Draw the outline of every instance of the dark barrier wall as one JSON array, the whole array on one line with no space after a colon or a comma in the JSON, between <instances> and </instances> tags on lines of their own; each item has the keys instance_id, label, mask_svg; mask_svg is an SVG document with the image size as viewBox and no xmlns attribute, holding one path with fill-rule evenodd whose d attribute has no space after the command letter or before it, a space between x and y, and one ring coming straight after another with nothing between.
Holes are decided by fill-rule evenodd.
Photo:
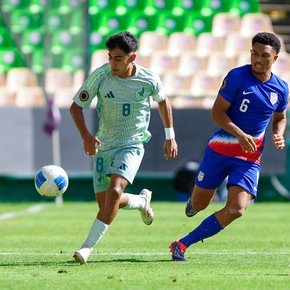
<instances>
[{"instance_id":1,"label":"dark barrier wall","mask_svg":"<svg viewBox=\"0 0 290 290\"><path fill-rule=\"evenodd\" d=\"M46 109L38 109L0 108L0 175L19 174L30 174L35 172L39 168L44 165L53 163L52 150L52 141L50 137L44 133L42 129L46 114ZM182 165L188 160L192 159L200 161L209 136L216 127L210 117L210 110L200 109L177 109L173 111L175 123L176 138L179 145L179 153L178 158L169 161L165 161L163 154L164 131L161 119L158 110L153 109L150 125L150 130L152 134L152 138L150 142L145 145L146 152L139 172L150 172L154 171L163 172L172 172ZM91 158L84 153L81 139L72 121L68 109L61 110L62 120L60 127L61 164L66 169L68 173L88 173L91 169ZM278 151L273 147L269 130L268 129L262 167L262 174L285 174L285 151ZM97 127L97 121L94 109L84 111L89 129L94 133Z\"/></svg>"}]
</instances>

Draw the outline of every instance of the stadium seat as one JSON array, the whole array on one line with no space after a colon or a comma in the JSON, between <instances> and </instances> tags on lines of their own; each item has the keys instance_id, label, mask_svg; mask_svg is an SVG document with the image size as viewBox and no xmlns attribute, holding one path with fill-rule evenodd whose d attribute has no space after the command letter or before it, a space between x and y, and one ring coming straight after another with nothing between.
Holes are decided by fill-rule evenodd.
<instances>
[{"instance_id":1,"label":"stadium seat","mask_svg":"<svg viewBox=\"0 0 290 290\"><path fill-rule=\"evenodd\" d=\"M132 33L135 37L140 38L141 34L146 31L155 31L155 30L157 26L157 17L154 15L146 15L141 11L136 11L138 12L133 12L129 15L128 22L128 31Z\"/></svg>"},{"instance_id":2,"label":"stadium seat","mask_svg":"<svg viewBox=\"0 0 290 290\"><path fill-rule=\"evenodd\" d=\"M27 6L29 2L27 1L16 1L6 0L2 0L1 3L1 11L4 13L11 13L11 12L19 9L23 9L27 8Z\"/></svg>"},{"instance_id":3,"label":"stadium seat","mask_svg":"<svg viewBox=\"0 0 290 290\"><path fill-rule=\"evenodd\" d=\"M117 11L115 11L117 7L122 6L122 0L121 3L117 0L89 0L89 9L88 11L90 15L94 15L102 13L105 13L105 11L110 10L115 12Z\"/></svg>"},{"instance_id":4,"label":"stadium seat","mask_svg":"<svg viewBox=\"0 0 290 290\"><path fill-rule=\"evenodd\" d=\"M85 81L85 71L82 69L80 69L76 71L73 75L73 94L75 94L83 84Z\"/></svg>"},{"instance_id":5,"label":"stadium seat","mask_svg":"<svg viewBox=\"0 0 290 290\"><path fill-rule=\"evenodd\" d=\"M122 7L123 10L127 12L130 11L131 13L135 13L136 11L140 11L144 13L144 15L149 15L144 12L146 11L144 11L147 6L148 2L148 0L119 0L117 5L118 5L117 9Z\"/></svg>"},{"instance_id":6,"label":"stadium seat","mask_svg":"<svg viewBox=\"0 0 290 290\"><path fill-rule=\"evenodd\" d=\"M224 48L224 37L221 37L213 35L211 32L204 32L206 33L202 33L197 37L196 46L196 51L198 55L203 56L207 56L213 52L214 51L222 51Z\"/></svg>"},{"instance_id":7,"label":"stadium seat","mask_svg":"<svg viewBox=\"0 0 290 290\"><path fill-rule=\"evenodd\" d=\"M201 7L200 4L200 0L175 0L175 2L174 6L172 10L173 15L183 15L187 13L191 13L194 11L200 11Z\"/></svg>"},{"instance_id":8,"label":"stadium seat","mask_svg":"<svg viewBox=\"0 0 290 290\"><path fill-rule=\"evenodd\" d=\"M149 55L145 55L139 54L137 51L137 56L135 60L134 61L136 64L149 68L150 64L150 62L151 56Z\"/></svg>"},{"instance_id":9,"label":"stadium seat","mask_svg":"<svg viewBox=\"0 0 290 290\"><path fill-rule=\"evenodd\" d=\"M216 75L221 76L219 75L225 76L228 72L229 70L233 69L236 65L236 56L231 56L227 54L223 51L220 51L216 52L212 52L208 57L207 70L208 74L212 75Z\"/></svg>"},{"instance_id":10,"label":"stadium seat","mask_svg":"<svg viewBox=\"0 0 290 290\"><path fill-rule=\"evenodd\" d=\"M180 32L184 30L184 15L174 16L171 12L165 11L160 11L162 12L158 13L157 24L158 22L157 26L156 31L161 33L164 34L169 35L174 32Z\"/></svg>"},{"instance_id":11,"label":"stadium seat","mask_svg":"<svg viewBox=\"0 0 290 290\"><path fill-rule=\"evenodd\" d=\"M38 75L42 74L44 71L46 67L50 66L51 65L47 63L48 59L47 61L43 48L39 49L35 49L33 52L31 59L31 67L34 72Z\"/></svg>"},{"instance_id":12,"label":"stadium seat","mask_svg":"<svg viewBox=\"0 0 290 290\"><path fill-rule=\"evenodd\" d=\"M12 68L7 72L6 85L7 89L12 93L14 94L21 90L25 87L28 87L39 86L36 74L30 69L28 68Z\"/></svg>"},{"instance_id":13,"label":"stadium seat","mask_svg":"<svg viewBox=\"0 0 290 290\"><path fill-rule=\"evenodd\" d=\"M185 97L189 95L190 95L190 86L191 76L187 76L179 74L178 71L169 71L164 73L163 78L162 78L165 89L166 95L172 99L172 98L179 97Z\"/></svg>"},{"instance_id":14,"label":"stadium seat","mask_svg":"<svg viewBox=\"0 0 290 290\"><path fill-rule=\"evenodd\" d=\"M250 50L252 45L251 42L251 37L242 35L238 32L234 33L231 33L226 36L225 43L225 50L226 54L231 55L238 55L242 52L248 52L248 54Z\"/></svg>"},{"instance_id":15,"label":"stadium seat","mask_svg":"<svg viewBox=\"0 0 290 290\"><path fill-rule=\"evenodd\" d=\"M15 45L16 45L12 36L8 29L9 28L4 27L0 27L0 46L3 48L8 48L15 47Z\"/></svg>"},{"instance_id":16,"label":"stadium seat","mask_svg":"<svg viewBox=\"0 0 290 290\"><path fill-rule=\"evenodd\" d=\"M0 72L0 87L6 86L6 74Z\"/></svg>"},{"instance_id":17,"label":"stadium seat","mask_svg":"<svg viewBox=\"0 0 290 290\"><path fill-rule=\"evenodd\" d=\"M190 34L197 36L201 33L206 32L210 32L212 27L212 16L204 16L198 11L194 11L192 12L187 14L184 19L185 23L184 32Z\"/></svg>"},{"instance_id":18,"label":"stadium seat","mask_svg":"<svg viewBox=\"0 0 290 290\"><path fill-rule=\"evenodd\" d=\"M241 21L240 16L231 14L229 13L218 13L213 17L212 28L212 34L218 36L225 36L231 33L235 32L239 32L241 27Z\"/></svg>"},{"instance_id":19,"label":"stadium seat","mask_svg":"<svg viewBox=\"0 0 290 290\"><path fill-rule=\"evenodd\" d=\"M154 71L156 73L161 77L163 76L165 72L173 71L177 71L178 67L178 58L173 56L169 55L167 51L155 51L152 55L150 59L150 69Z\"/></svg>"},{"instance_id":20,"label":"stadium seat","mask_svg":"<svg viewBox=\"0 0 290 290\"><path fill-rule=\"evenodd\" d=\"M84 62L85 54L82 50L78 49L70 49L65 53L63 54L62 69L71 73L73 73L80 69L83 69L84 67Z\"/></svg>"},{"instance_id":21,"label":"stadium seat","mask_svg":"<svg viewBox=\"0 0 290 290\"><path fill-rule=\"evenodd\" d=\"M250 49L249 51L245 51L238 54L237 57L237 66L242 66L248 64L252 63L251 62L251 60Z\"/></svg>"},{"instance_id":22,"label":"stadium seat","mask_svg":"<svg viewBox=\"0 0 290 290\"><path fill-rule=\"evenodd\" d=\"M15 10L11 11L10 16L10 25L9 25L12 32L16 34L19 34L23 32L28 29L40 29L44 26L43 25L44 18L42 13L32 14L29 10L25 9L17 9L19 10Z\"/></svg>"},{"instance_id":23,"label":"stadium seat","mask_svg":"<svg viewBox=\"0 0 290 290\"><path fill-rule=\"evenodd\" d=\"M34 50L43 48L44 42L44 35L38 30L27 30L22 33L21 42L21 49L22 53L26 54L30 54L34 52Z\"/></svg>"},{"instance_id":24,"label":"stadium seat","mask_svg":"<svg viewBox=\"0 0 290 290\"><path fill-rule=\"evenodd\" d=\"M204 16L213 16L218 13L225 12L227 11L227 7L226 2L225 2L222 0L201 0L201 4L200 2L201 8L201 14Z\"/></svg>"},{"instance_id":25,"label":"stadium seat","mask_svg":"<svg viewBox=\"0 0 290 290\"><path fill-rule=\"evenodd\" d=\"M90 71L92 72L97 68L103 65L103 64L108 62L108 51L105 49L101 49L94 51L91 58L91 62Z\"/></svg>"},{"instance_id":26,"label":"stadium seat","mask_svg":"<svg viewBox=\"0 0 290 290\"><path fill-rule=\"evenodd\" d=\"M2 48L4 49L0 49L0 72L5 73L10 69L16 67L21 67L25 66L25 65L24 61L18 49L16 48Z\"/></svg>"},{"instance_id":27,"label":"stadium seat","mask_svg":"<svg viewBox=\"0 0 290 290\"><path fill-rule=\"evenodd\" d=\"M69 30L70 31L72 35L77 35L82 33L85 26L84 23L83 11L80 9L77 11L75 11L70 15Z\"/></svg>"},{"instance_id":28,"label":"stadium seat","mask_svg":"<svg viewBox=\"0 0 290 290\"><path fill-rule=\"evenodd\" d=\"M178 56L182 55L185 51L195 51L196 45L196 39L194 35L190 35L182 32L176 32L169 35L168 40L168 44L167 49L169 54L173 56Z\"/></svg>"},{"instance_id":29,"label":"stadium seat","mask_svg":"<svg viewBox=\"0 0 290 290\"><path fill-rule=\"evenodd\" d=\"M270 16L262 13L249 13L244 15L241 19L241 29L240 31L241 35L247 36L251 36L257 33L257 32L266 31L273 32L273 28Z\"/></svg>"},{"instance_id":30,"label":"stadium seat","mask_svg":"<svg viewBox=\"0 0 290 290\"><path fill-rule=\"evenodd\" d=\"M222 81L222 77L217 75L215 76L211 75L204 71L200 72L196 72L192 79L191 84L191 92L192 96L197 97L206 97L215 98L221 85Z\"/></svg>"},{"instance_id":31,"label":"stadium seat","mask_svg":"<svg viewBox=\"0 0 290 290\"><path fill-rule=\"evenodd\" d=\"M230 1L229 2L229 12L234 14L243 16L244 15L248 13L253 13L260 12L259 1L257 0L232 0Z\"/></svg>"},{"instance_id":32,"label":"stadium seat","mask_svg":"<svg viewBox=\"0 0 290 290\"><path fill-rule=\"evenodd\" d=\"M205 71L207 68L207 57L201 57L194 51L190 52L184 52L180 57L178 70L180 75L190 76L194 75L197 71Z\"/></svg>"},{"instance_id":33,"label":"stadium seat","mask_svg":"<svg viewBox=\"0 0 290 290\"><path fill-rule=\"evenodd\" d=\"M46 98L43 90L42 87L37 86L35 87L27 87L20 89L22 90L17 91L15 98L15 105L18 107L44 107L46 104Z\"/></svg>"},{"instance_id":34,"label":"stadium seat","mask_svg":"<svg viewBox=\"0 0 290 290\"><path fill-rule=\"evenodd\" d=\"M72 88L73 84L72 74L68 72L61 69L50 68L45 71L45 77L44 81L45 87L45 92L50 95L50 94L54 94L58 89L59 88L67 87L68 88Z\"/></svg>"},{"instance_id":35,"label":"stadium seat","mask_svg":"<svg viewBox=\"0 0 290 290\"><path fill-rule=\"evenodd\" d=\"M0 107L5 106L14 106L15 104L15 99L13 94L4 86L0 86Z\"/></svg>"},{"instance_id":36,"label":"stadium seat","mask_svg":"<svg viewBox=\"0 0 290 290\"><path fill-rule=\"evenodd\" d=\"M28 5L28 7L29 11L33 14L37 13L44 12L44 10L46 7L46 5L45 5L43 0L31 0L26 2L30 3ZM21 0L20 2L22 2ZM24 0L23 2L25 2Z\"/></svg>"},{"instance_id":37,"label":"stadium seat","mask_svg":"<svg viewBox=\"0 0 290 290\"><path fill-rule=\"evenodd\" d=\"M73 88L69 87L65 87L63 88L61 87L57 89L54 96L55 105L60 108L69 108L73 101L74 93L75 95Z\"/></svg>"},{"instance_id":38,"label":"stadium seat","mask_svg":"<svg viewBox=\"0 0 290 290\"><path fill-rule=\"evenodd\" d=\"M143 55L151 55L154 51L154 53L159 50L165 50L167 49L168 41L168 37L159 33L146 31L147 32L142 33L139 40L139 53Z\"/></svg>"},{"instance_id":39,"label":"stadium seat","mask_svg":"<svg viewBox=\"0 0 290 290\"><path fill-rule=\"evenodd\" d=\"M278 75L281 75L290 71L290 54L286 52L280 52L277 59L274 63L272 67L273 74L274 73Z\"/></svg>"},{"instance_id":40,"label":"stadium seat","mask_svg":"<svg viewBox=\"0 0 290 290\"><path fill-rule=\"evenodd\" d=\"M107 12L99 14L100 19L98 31L101 33L106 34L112 34L127 29L129 24L128 21L128 14L118 15L115 12L110 10L111 11L105 11Z\"/></svg>"},{"instance_id":41,"label":"stadium seat","mask_svg":"<svg viewBox=\"0 0 290 290\"><path fill-rule=\"evenodd\" d=\"M59 0L58 10L60 14L68 14L73 13L78 10L81 9L81 5L83 5L82 0Z\"/></svg>"},{"instance_id":42,"label":"stadium seat","mask_svg":"<svg viewBox=\"0 0 290 290\"><path fill-rule=\"evenodd\" d=\"M63 29L69 29L70 20L70 16L72 16L68 14L66 15L61 15L56 8L52 9L49 9L47 12L45 20L45 26L48 33L52 33L55 31L57 31Z\"/></svg>"},{"instance_id":43,"label":"stadium seat","mask_svg":"<svg viewBox=\"0 0 290 290\"><path fill-rule=\"evenodd\" d=\"M111 34L109 33L105 33L107 34L101 33L97 30L94 30L90 32L89 40L90 46L90 53L92 54L94 51L102 49L106 49L105 43L107 39L107 37Z\"/></svg>"}]
</instances>

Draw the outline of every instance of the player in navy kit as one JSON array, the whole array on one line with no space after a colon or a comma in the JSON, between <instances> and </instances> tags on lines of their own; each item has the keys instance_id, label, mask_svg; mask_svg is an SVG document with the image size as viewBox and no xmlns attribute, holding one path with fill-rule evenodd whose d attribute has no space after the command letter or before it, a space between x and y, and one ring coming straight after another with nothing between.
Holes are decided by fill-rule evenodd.
<instances>
[{"instance_id":1,"label":"player in navy kit","mask_svg":"<svg viewBox=\"0 0 290 290\"><path fill-rule=\"evenodd\" d=\"M278 57L281 45L279 40L273 33L262 32L255 35L252 39L251 64L236 68L230 71L224 79L212 109L212 119L220 128L209 139L205 154L196 176L194 190L186 205L185 213L189 218L208 206L212 200L216 190L228 175L228 198L225 206L205 219L200 225L187 235L177 241L171 243L170 248L173 260L180 261L185 260L184 253L189 246L195 243L218 233L236 219L242 216L252 199L256 198L260 167L260 162L264 144L265 130L273 115L272 130L272 138L276 148L282 150L285 146L284 133L286 125L286 113L289 92L287 83L271 72L272 65Z\"/></svg>"}]
</instances>

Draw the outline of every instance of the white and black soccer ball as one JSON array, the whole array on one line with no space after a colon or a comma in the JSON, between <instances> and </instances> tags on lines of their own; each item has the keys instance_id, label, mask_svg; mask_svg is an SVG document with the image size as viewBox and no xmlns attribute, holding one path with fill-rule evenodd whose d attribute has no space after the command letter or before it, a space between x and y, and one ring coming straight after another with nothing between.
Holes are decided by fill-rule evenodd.
<instances>
[{"instance_id":1,"label":"white and black soccer ball","mask_svg":"<svg viewBox=\"0 0 290 290\"><path fill-rule=\"evenodd\" d=\"M56 197L60 196L67 190L69 181L68 176L65 170L59 166L53 165L46 165L48 166L44 166L36 173L34 181L35 187L38 193L43 196L46 197Z\"/></svg>"}]
</instances>

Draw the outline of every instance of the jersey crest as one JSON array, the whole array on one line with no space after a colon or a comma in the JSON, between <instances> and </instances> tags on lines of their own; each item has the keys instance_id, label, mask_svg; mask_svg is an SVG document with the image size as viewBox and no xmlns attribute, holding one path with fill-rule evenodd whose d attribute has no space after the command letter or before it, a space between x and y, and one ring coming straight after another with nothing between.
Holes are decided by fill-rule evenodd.
<instances>
[{"instance_id":1,"label":"jersey crest","mask_svg":"<svg viewBox=\"0 0 290 290\"><path fill-rule=\"evenodd\" d=\"M271 92L270 95L270 101L273 105L277 102L278 98L278 94L275 92Z\"/></svg>"}]
</instances>

